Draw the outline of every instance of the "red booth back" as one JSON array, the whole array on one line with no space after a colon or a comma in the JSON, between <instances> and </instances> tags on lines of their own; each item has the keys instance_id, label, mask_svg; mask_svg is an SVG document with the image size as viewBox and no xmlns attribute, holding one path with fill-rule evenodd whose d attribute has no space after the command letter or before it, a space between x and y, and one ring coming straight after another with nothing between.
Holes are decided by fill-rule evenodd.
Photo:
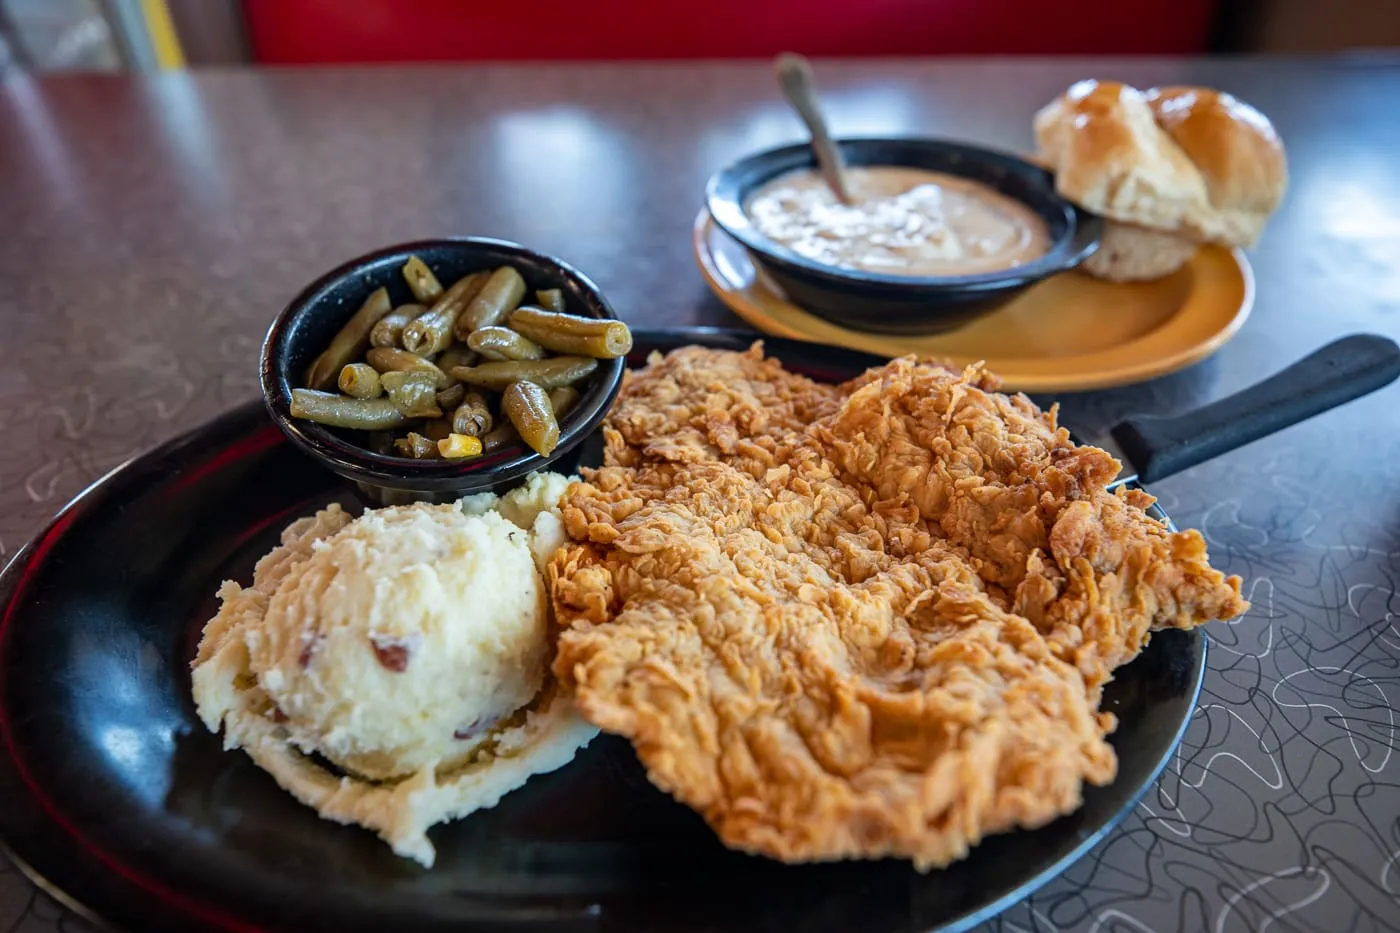
<instances>
[{"instance_id":1,"label":"red booth back","mask_svg":"<svg viewBox=\"0 0 1400 933\"><path fill-rule=\"evenodd\" d=\"M263 0L244 0L249 37L255 61L279 64L499 60L656 59L727 58L769 56L785 50L829 56L961 54L1188 54L1205 49L1216 0L699 0Z\"/></svg>"}]
</instances>

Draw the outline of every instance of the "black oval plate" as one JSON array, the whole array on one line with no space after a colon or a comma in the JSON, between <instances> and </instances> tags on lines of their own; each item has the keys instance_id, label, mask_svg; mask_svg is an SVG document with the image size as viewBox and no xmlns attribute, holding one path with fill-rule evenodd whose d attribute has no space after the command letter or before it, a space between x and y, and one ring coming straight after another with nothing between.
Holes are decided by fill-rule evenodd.
<instances>
[{"instance_id":1,"label":"black oval plate","mask_svg":"<svg viewBox=\"0 0 1400 933\"><path fill-rule=\"evenodd\" d=\"M1107 688L1105 702L1121 719L1113 740L1121 765L1113 785L1088 789L1082 809L1039 830L992 837L952 868L923 875L896 861L789 866L724 850L699 817L651 786L625 741L603 735L560 771L533 779L494 808L432 831L439 862L430 872L396 856L369 832L322 821L282 791L240 751L227 752L199 723L189 696L188 664L222 578L250 579L252 566L290 520L347 494L339 480L290 447L257 402L237 409L117 470L84 493L10 563L0 578L0 836L24 871L78 910L127 930L334 931L398 930L891 931L965 930L1034 891L1094 845L1128 812L1166 764L1193 710L1205 662L1200 634L1165 632ZM840 380L879 360L851 351L769 339L770 352L814 378ZM740 349L754 338L716 330L638 334L637 356L693 342Z\"/></svg>"}]
</instances>

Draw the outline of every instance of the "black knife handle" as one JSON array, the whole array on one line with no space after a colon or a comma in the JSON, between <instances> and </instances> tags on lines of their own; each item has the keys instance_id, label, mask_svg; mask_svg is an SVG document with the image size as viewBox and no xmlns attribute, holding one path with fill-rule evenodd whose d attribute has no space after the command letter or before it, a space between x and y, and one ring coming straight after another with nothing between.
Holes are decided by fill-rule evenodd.
<instances>
[{"instance_id":1,"label":"black knife handle","mask_svg":"<svg viewBox=\"0 0 1400 933\"><path fill-rule=\"evenodd\" d=\"M1194 411L1169 417L1143 416L1127 419L1110 431L1144 483L1170 476L1295 424L1389 384L1400 375L1400 347L1388 337L1356 333L1325 346L1264 381Z\"/></svg>"}]
</instances>

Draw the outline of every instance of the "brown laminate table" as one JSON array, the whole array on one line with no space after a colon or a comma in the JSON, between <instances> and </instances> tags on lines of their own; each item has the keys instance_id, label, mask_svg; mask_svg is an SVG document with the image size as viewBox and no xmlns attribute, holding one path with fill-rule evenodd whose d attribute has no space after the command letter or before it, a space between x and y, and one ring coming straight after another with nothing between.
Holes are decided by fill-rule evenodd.
<instances>
[{"instance_id":1,"label":"brown laminate table","mask_svg":"<svg viewBox=\"0 0 1400 933\"><path fill-rule=\"evenodd\" d=\"M0 557L12 553L73 494L122 461L255 395L255 351L269 319L308 279L348 257L386 243L443 233L500 235L564 256L596 279L632 324L741 326L707 290L691 259L689 233L707 175L748 150L800 138L764 64L661 66L545 66L234 72L129 77L12 78L0 90ZM1400 392L1392 388L1156 486L1176 521L1205 530L1216 565L1242 576L1255 608L1237 624L1213 626L1206 688L1179 755L1125 825L1057 881L989 925L1003 931L1387 930L1400 928L1400 594ZM1074 79L1090 75L1146 84L1197 82L1231 90L1271 115L1289 148L1293 181L1287 202L1254 254L1258 307L1238 336L1210 361L1140 386L1064 398L1066 421L1092 431L1127 413L1179 411L1246 385L1339 335L1364 329L1400 338L1400 58L1341 61L900 61L820 64L831 119L839 134L934 134L1026 149L1033 110ZM0 932L86 928L0 860Z\"/></svg>"}]
</instances>

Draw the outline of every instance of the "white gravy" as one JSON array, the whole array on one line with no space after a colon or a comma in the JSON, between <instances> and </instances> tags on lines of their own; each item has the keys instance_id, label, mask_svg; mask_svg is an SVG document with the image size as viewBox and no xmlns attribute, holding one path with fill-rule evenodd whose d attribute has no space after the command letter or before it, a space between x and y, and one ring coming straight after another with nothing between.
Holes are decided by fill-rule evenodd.
<instances>
[{"instance_id":1,"label":"white gravy","mask_svg":"<svg viewBox=\"0 0 1400 933\"><path fill-rule=\"evenodd\" d=\"M892 275L921 276L971 275L1015 267L1047 253L1050 237L1044 221L1026 205L976 181L922 169L892 166L849 167L847 182L855 204L840 205L817 171L802 170L773 179L750 196L746 209L757 229L765 236L814 261L829 265Z\"/></svg>"}]
</instances>

